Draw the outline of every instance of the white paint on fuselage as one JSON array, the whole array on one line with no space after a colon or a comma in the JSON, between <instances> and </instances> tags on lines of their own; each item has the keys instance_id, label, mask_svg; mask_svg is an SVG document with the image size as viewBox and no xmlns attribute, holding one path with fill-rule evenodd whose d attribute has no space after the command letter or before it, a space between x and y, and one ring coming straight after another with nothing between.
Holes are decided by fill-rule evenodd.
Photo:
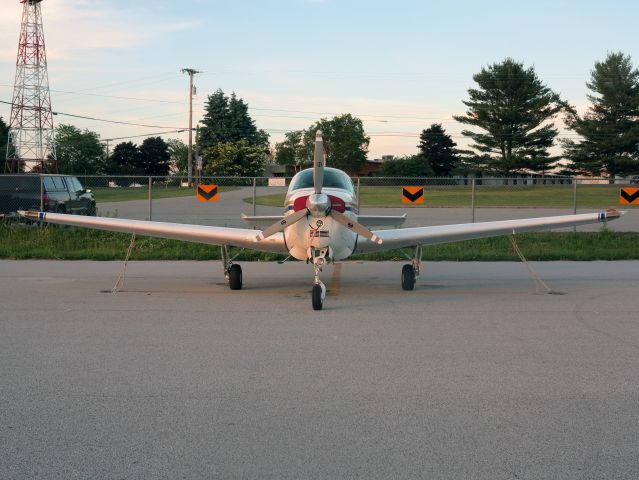
<instances>
[{"instance_id":1,"label":"white paint on fuselage","mask_svg":"<svg viewBox=\"0 0 639 480\"><path fill-rule=\"evenodd\" d=\"M355 248L357 239L357 235L349 229L328 216L319 217L309 216L292 225L284 231L285 241L290 255L299 260L307 260L309 248L329 248L333 260L341 260L350 256ZM325 188L321 191L328 195L341 198L348 207L356 208L355 198L353 194L345 190L333 188ZM293 205L296 199L310 195L315 192L313 188L303 188L287 193L285 205ZM352 210L348 210L343 213L357 221L357 214ZM290 209L285 212L285 216L290 214L294 211ZM317 221L321 222L319 226Z\"/></svg>"}]
</instances>

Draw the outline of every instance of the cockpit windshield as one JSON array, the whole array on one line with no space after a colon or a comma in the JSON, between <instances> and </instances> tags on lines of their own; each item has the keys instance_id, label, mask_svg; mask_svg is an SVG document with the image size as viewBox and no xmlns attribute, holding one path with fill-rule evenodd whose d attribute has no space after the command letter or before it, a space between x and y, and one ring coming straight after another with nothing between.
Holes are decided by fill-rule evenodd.
<instances>
[{"instance_id":1,"label":"cockpit windshield","mask_svg":"<svg viewBox=\"0 0 639 480\"><path fill-rule=\"evenodd\" d=\"M352 181L348 175L342 171L334 168L326 167L324 170L324 174L323 187L330 188L336 188L345 190L354 194L354 187ZM305 188L313 188L313 169L307 169L298 173L292 180L289 189L289 191Z\"/></svg>"}]
</instances>

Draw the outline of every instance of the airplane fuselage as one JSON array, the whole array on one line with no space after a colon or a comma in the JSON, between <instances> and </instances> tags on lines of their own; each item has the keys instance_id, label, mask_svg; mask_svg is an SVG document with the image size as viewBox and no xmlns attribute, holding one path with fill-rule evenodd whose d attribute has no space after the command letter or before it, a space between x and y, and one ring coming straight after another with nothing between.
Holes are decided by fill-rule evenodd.
<instances>
[{"instance_id":1,"label":"airplane fuselage","mask_svg":"<svg viewBox=\"0 0 639 480\"><path fill-rule=\"evenodd\" d=\"M296 259L305 261L315 256L313 250L321 250L326 249L325 256L335 260L341 260L350 256L355 249L358 235L326 214L315 213L292 225L284 231L285 243L290 255ZM357 205L354 193L345 190L334 188L325 188L322 192L328 196L330 207L354 220L357 220ZM306 207L308 198L314 193L312 188L304 188L290 191L286 198L285 215L289 215Z\"/></svg>"}]
</instances>

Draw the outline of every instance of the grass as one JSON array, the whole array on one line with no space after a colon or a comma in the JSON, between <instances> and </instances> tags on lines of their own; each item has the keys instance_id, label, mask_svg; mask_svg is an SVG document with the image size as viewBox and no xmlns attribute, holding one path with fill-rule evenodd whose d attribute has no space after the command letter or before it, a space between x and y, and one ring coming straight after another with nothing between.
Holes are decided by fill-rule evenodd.
<instances>
[{"instance_id":1,"label":"grass","mask_svg":"<svg viewBox=\"0 0 639 480\"><path fill-rule=\"evenodd\" d=\"M43 229L32 224L0 222L0 259L120 260L124 258L131 236L126 234L50 225ZM544 233L524 234L517 236L519 246L529 260L618 260L639 259L639 233L603 231L593 233ZM514 261L518 259L513 253L509 238L505 236L425 247L423 260L430 261L450 260L455 261ZM219 260L220 248L207 245L146 237L138 237L131 258L135 260ZM245 251L238 257L238 261L270 261L283 259L282 255ZM402 260L406 258L399 252L385 252L385 253L354 256L353 259L372 260Z\"/></svg>"},{"instance_id":2,"label":"grass","mask_svg":"<svg viewBox=\"0 0 639 480\"><path fill-rule=\"evenodd\" d=\"M543 185L525 186L477 186L475 193L475 206L480 207L558 207L569 208L573 206L573 185ZM471 188L467 186L426 186L424 207L470 207L472 202L471 195ZM619 185L579 185L577 189L577 207L582 208L603 208L619 206ZM407 207L401 201L401 186L362 186L360 193L361 206L367 207ZM257 197L256 201L257 205L276 206L282 206L284 202L284 194L275 194ZM252 203L252 198L245 198L248 203Z\"/></svg>"},{"instance_id":3,"label":"grass","mask_svg":"<svg viewBox=\"0 0 639 480\"><path fill-rule=\"evenodd\" d=\"M117 188L101 187L94 187L90 188L97 202L116 202L134 200L148 200L148 188L145 184L143 187L134 188L124 187ZM195 196L195 190L191 188L172 186L153 185L152 192L152 199L172 198L179 197ZM225 192L234 190L238 187L221 186L218 191Z\"/></svg>"}]
</instances>

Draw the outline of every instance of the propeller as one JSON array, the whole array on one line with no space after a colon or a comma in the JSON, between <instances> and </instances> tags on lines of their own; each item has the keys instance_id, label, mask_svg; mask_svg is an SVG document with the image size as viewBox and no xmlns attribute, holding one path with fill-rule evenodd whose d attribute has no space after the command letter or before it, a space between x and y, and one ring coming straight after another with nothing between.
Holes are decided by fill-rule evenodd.
<instances>
[{"instance_id":1,"label":"propeller","mask_svg":"<svg viewBox=\"0 0 639 480\"><path fill-rule=\"evenodd\" d=\"M294 213L287 215L279 221L265 229L256 236L256 241L260 241L278 232L282 231L291 225L305 218L309 215L319 218L329 216L341 224L358 234L376 243L381 244L383 240L368 229L354 220L339 212L331 209L331 201L327 195L322 192L325 164L322 132L318 130L316 133L314 155L313 179L314 185L314 193L310 195L307 199L305 208L301 209Z\"/></svg>"}]
</instances>

